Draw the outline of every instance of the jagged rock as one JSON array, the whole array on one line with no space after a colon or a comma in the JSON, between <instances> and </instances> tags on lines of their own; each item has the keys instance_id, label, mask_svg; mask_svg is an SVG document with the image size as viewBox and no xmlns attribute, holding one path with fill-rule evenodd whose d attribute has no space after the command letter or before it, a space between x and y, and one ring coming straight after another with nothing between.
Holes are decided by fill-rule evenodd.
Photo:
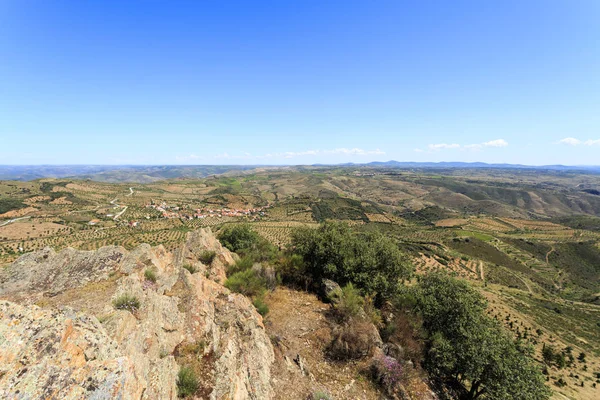
<instances>
[{"instance_id":1,"label":"jagged rock","mask_svg":"<svg viewBox=\"0 0 600 400\"><path fill-rule=\"evenodd\" d=\"M304 360L300 355L301 354L297 354L297 355L294 359L294 361L298 366L302 375L308 376L309 374L308 368L306 366Z\"/></svg>"},{"instance_id":2,"label":"jagged rock","mask_svg":"<svg viewBox=\"0 0 600 400\"><path fill-rule=\"evenodd\" d=\"M110 338L96 318L67 309L62 311L41 309L35 306L23 306L7 301L0 301L0 399L40 399L44 398L65 399L79 399L83 398L104 399L120 398L127 399L141 398L146 383L136 374L132 360L122 354L116 342Z\"/></svg>"},{"instance_id":3,"label":"jagged rock","mask_svg":"<svg viewBox=\"0 0 600 400\"><path fill-rule=\"evenodd\" d=\"M333 302L337 299L337 294L341 292L341 288L340 285L333 281L328 279L324 279L321 284L320 292L321 296L325 301L329 302Z\"/></svg>"},{"instance_id":4,"label":"jagged rock","mask_svg":"<svg viewBox=\"0 0 600 400\"><path fill-rule=\"evenodd\" d=\"M228 266L234 264L238 256L231 252L220 243L209 228L204 228L199 230L188 233L185 244L174 252L174 264L180 267L186 264L192 265L199 273L208 276L219 283L223 283L226 279L226 273ZM201 253L206 250L210 250L215 252L215 257L209 266L205 265L200 261Z\"/></svg>"},{"instance_id":5,"label":"jagged rock","mask_svg":"<svg viewBox=\"0 0 600 400\"><path fill-rule=\"evenodd\" d=\"M398 344L388 342L383 345L382 349L384 354L393 358L397 360L401 361L404 359L405 355L405 351L403 347Z\"/></svg>"},{"instance_id":6,"label":"jagged rock","mask_svg":"<svg viewBox=\"0 0 600 400\"><path fill-rule=\"evenodd\" d=\"M193 362L202 373L201 386L202 395L214 399L268 399L273 395L270 383L270 367L274 359L272 345L265 332L261 317L246 297L232 293L220 284L200 273L192 274L181 267L186 259L208 249L217 253L209 274L219 280L228 263L234 262L234 256L220 245L210 230L189 233L186 243L173 256L161 246L154 248L144 244L129 252L121 247L110 246L91 253L67 249L57 253L49 249L23 256L0 274L0 297L28 304L35 301L54 306L68 305L101 317L102 325L93 317L79 313L79 320L91 321L82 328L80 348L86 349L86 357L77 359L77 380L60 379L49 385L62 393L58 398L69 398L69 391L84 382L79 376L88 379L88 371L101 360L114 370L111 376L120 377L125 375L115 393L125 399L173 399L177 398L176 379L180 363ZM23 309L22 315L40 315L45 331L58 333L24 335L24 346L32 352L27 358L34 367L37 360L44 359L46 346L51 347L69 319L57 311L43 310L35 306L24 307L13 304ZM3 382L25 382L33 393L42 393L51 376L37 368L15 369L0 370L0 388L8 387ZM9 311L0 317L0 332L14 332L0 337L0 346L8 349L17 338ZM136 298L140 308L128 310L114 310L113 301L125 294ZM85 390L71 398L108 398ZM144 273L147 268L156 272L156 283L146 280ZM0 352L0 365L12 365L10 357ZM50 298L43 294L53 288L59 292ZM192 344L198 353L185 353ZM91 304L81 299L92 298ZM54 362L49 358L44 365Z\"/></svg>"}]
</instances>

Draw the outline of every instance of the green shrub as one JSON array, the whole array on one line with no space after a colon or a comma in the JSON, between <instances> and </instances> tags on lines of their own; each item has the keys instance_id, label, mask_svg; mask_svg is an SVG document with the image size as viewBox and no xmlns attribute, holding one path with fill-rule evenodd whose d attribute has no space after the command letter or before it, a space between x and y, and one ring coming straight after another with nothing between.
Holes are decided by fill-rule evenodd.
<instances>
[{"instance_id":1,"label":"green shrub","mask_svg":"<svg viewBox=\"0 0 600 400\"><path fill-rule=\"evenodd\" d=\"M194 395L199 387L199 383L195 373L191 367L184 366L179 369L177 381L176 383L179 397L183 398Z\"/></svg>"},{"instance_id":2,"label":"green shrub","mask_svg":"<svg viewBox=\"0 0 600 400\"><path fill-rule=\"evenodd\" d=\"M229 249L230 251L237 252L250 249L255 246L260 242L260 236L247 224L238 224L240 225L225 226L220 232L218 237L222 245Z\"/></svg>"},{"instance_id":3,"label":"green shrub","mask_svg":"<svg viewBox=\"0 0 600 400\"><path fill-rule=\"evenodd\" d=\"M242 256L248 256L252 258L253 262L258 262L270 260L275 260L278 256L278 249L267 240L257 234L249 224L242 224L240 225L232 225L224 227L220 232L218 237L222 244L224 246L230 250L235 252Z\"/></svg>"},{"instance_id":4,"label":"green shrub","mask_svg":"<svg viewBox=\"0 0 600 400\"><path fill-rule=\"evenodd\" d=\"M197 271L196 267L190 264L186 264L182 266L184 267L183 268L187 270L192 274L196 273Z\"/></svg>"},{"instance_id":5,"label":"green shrub","mask_svg":"<svg viewBox=\"0 0 600 400\"><path fill-rule=\"evenodd\" d=\"M113 301L113 305L116 309L123 310L127 310L133 312L139 309L141 304L139 300L135 296L128 294L123 294Z\"/></svg>"},{"instance_id":6,"label":"green shrub","mask_svg":"<svg viewBox=\"0 0 600 400\"><path fill-rule=\"evenodd\" d=\"M263 317L267 315L269 311L268 305L265 303L264 298L263 296L257 296L257 297L253 302L253 304L257 310Z\"/></svg>"},{"instance_id":7,"label":"green shrub","mask_svg":"<svg viewBox=\"0 0 600 400\"><path fill-rule=\"evenodd\" d=\"M360 295L359 290L355 288L353 284L350 283L342 288L337 290L334 293L334 308L341 319L346 321L360 316L364 316L364 309L363 311L364 300Z\"/></svg>"},{"instance_id":8,"label":"green shrub","mask_svg":"<svg viewBox=\"0 0 600 400\"><path fill-rule=\"evenodd\" d=\"M157 279L157 277L155 271L151 269L146 269L144 273L145 279L151 282L155 283Z\"/></svg>"},{"instance_id":9,"label":"green shrub","mask_svg":"<svg viewBox=\"0 0 600 400\"><path fill-rule=\"evenodd\" d=\"M244 256L237 260L236 263L230 266L229 267L227 271L228 275L233 275L233 274L251 269L254 263L254 261L252 257L248 256Z\"/></svg>"},{"instance_id":10,"label":"green shrub","mask_svg":"<svg viewBox=\"0 0 600 400\"><path fill-rule=\"evenodd\" d=\"M210 265L213 261L216 255L216 252L211 250L205 250L200 253L199 258L199 262L200 260L203 264Z\"/></svg>"},{"instance_id":11,"label":"green shrub","mask_svg":"<svg viewBox=\"0 0 600 400\"><path fill-rule=\"evenodd\" d=\"M295 285L300 285L303 289L311 283L312 279L308 272L302 256L299 254L291 254L283 257L277 265L277 271L285 283Z\"/></svg>"},{"instance_id":12,"label":"green shrub","mask_svg":"<svg viewBox=\"0 0 600 400\"><path fill-rule=\"evenodd\" d=\"M226 281L224 285L231 291L243 294L249 297L251 297L262 294L266 291L266 283L252 268L247 270L238 272L230 276Z\"/></svg>"},{"instance_id":13,"label":"green shrub","mask_svg":"<svg viewBox=\"0 0 600 400\"><path fill-rule=\"evenodd\" d=\"M409 260L399 249L394 241L378 232L358 232L346 224L338 222L329 222L321 225L318 229L298 228L292 232L291 247L294 253L300 255L304 262L304 274L317 283L326 278L334 281L342 285L352 283L358 288L375 295L378 304L393 297L399 290L403 281L411 276L413 267Z\"/></svg>"}]
</instances>

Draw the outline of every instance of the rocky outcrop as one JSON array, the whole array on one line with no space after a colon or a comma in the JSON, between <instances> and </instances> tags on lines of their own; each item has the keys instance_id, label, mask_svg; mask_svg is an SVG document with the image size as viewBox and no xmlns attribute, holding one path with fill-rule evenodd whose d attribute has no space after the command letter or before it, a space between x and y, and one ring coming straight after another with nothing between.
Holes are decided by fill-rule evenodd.
<instances>
[{"instance_id":1,"label":"rocky outcrop","mask_svg":"<svg viewBox=\"0 0 600 400\"><path fill-rule=\"evenodd\" d=\"M144 390L142 383L136 375L132 360L122 354L117 343L109 337L97 319L68 309L60 311L54 310L44 310L35 306L23 306L7 301L0 301L0 399L79 399L83 398L110 399L116 394L122 394L124 398L140 398Z\"/></svg>"},{"instance_id":2,"label":"rocky outcrop","mask_svg":"<svg viewBox=\"0 0 600 400\"><path fill-rule=\"evenodd\" d=\"M185 245L178 249L174 252L175 262L178 266L189 265L201 273L220 283L224 282L226 278L226 272L227 266L234 263L237 259L237 255L231 252L220 244L220 243L208 228L192 232L187 235ZM207 250L214 251L216 255L210 265L206 265L201 261L203 252Z\"/></svg>"},{"instance_id":3,"label":"rocky outcrop","mask_svg":"<svg viewBox=\"0 0 600 400\"><path fill-rule=\"evenodd\" d=\"M92 253L67 249L57 253L49 249L23 256L0 274L0 297L25 304L21 305L6 301L0 319L0 384L5 398L76 398L173 399L177 397L176 379L179 368L184 365L191 367L200 377L199 397L215 399L269 399L273 393L270 384L270 367L273 361L273 350L260 316L247 298L230 292L218 282L224 279L226 265L234 261L234 255L220 245L210 230L189 233L186 243L172 255L160 246L153 248L145 244L129 252L121 247L106 247ZM138 301L136 306L117 310L114 304L125 295ZM212 265L203 265L199 259L202 251L216 252ZM62 349L63 339L69 330L77 334L69 334L71 353L52 349ZM191 274L184 266L192 263L198 272ZM98 381L103 376L105 385L85 383ZM153 279L147 279L147 270L153 271ZM42 305L46 310L30 304L35 302ZM44 393L46 387L53 388L54 392ZM65 367L59 372L53 372L58 366ZM19 346L12 346L21 337Z\"/></svg>"}]
</instances>

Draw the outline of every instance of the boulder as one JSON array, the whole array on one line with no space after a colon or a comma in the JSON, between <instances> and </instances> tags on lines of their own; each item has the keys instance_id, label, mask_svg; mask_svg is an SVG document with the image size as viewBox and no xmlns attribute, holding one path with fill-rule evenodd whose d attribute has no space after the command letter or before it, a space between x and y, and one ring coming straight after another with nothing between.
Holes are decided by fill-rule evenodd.
<instances>
[{"instance_id":1,"label":"boulder","mask_svg":"<svg viewBox=\"0 0 600 400\"><path fill-rule=\"evenodd\" d=\"M337 297L337 293L341 293L341 289L340 285L333 281L328 279L323 279L321 283L320 290L320 294L324 301L329 302L335 302Z\"/></svg>"}]
</instances>

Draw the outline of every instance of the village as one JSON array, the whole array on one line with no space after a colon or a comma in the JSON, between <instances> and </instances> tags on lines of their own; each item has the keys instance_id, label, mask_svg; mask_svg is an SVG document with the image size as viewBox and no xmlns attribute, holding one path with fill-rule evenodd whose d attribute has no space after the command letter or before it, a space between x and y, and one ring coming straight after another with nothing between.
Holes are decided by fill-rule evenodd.
<instances>
[{"instance_id":1,"label":"village","mask_svg":"<svg viewBox=\"0 0 600 400\"><path fill-rule=\"evenodd\" d=\"M201 219L209 217L248 217L253 216L253 219L258 219L266 215L266 210L271 207L270 203L263 207L243 209L229 208L224 207L219 209L201 208L190 210L185 210L178 206L170 206L164 201L159 204L152 203L146 205L146 208L152 208L161 213L163 218L173 219L174 218L178 218L191 220L195 218L197 219Z\"/></svg>"}]
</instances>

